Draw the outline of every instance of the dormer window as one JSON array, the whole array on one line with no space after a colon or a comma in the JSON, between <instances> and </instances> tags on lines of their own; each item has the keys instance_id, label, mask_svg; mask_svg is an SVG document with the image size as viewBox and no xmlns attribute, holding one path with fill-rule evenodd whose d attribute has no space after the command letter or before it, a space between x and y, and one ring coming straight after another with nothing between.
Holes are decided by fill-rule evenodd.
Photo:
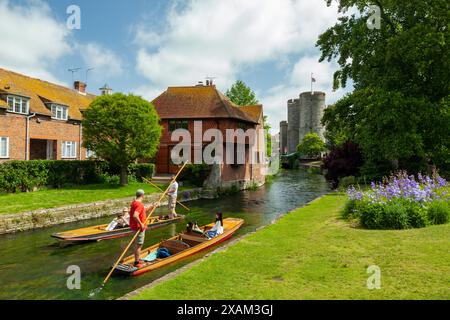
<instances>
[{"instance_id":1,"label":"dormer window","mask_svg":"<svg viewBox=\"0 0 450 320\"><path fill-rule=\"evenodd\" d=\"M7 111L10 112L27 115L29 112L29 98L18 96L8 95L7 98L8 107Z\"/></svg>"},{"instance_id":2,"label":"dormer window","mask_svg":"<svg viewBox=\"0 0 450 320\"><path fill-rule=\"evenodd\" d=\"M66 106L56 104L52 104L51 106L52 118L58 120L62 120L67 121L68 119L68 107Z\"/></svg>"}]
</instances>

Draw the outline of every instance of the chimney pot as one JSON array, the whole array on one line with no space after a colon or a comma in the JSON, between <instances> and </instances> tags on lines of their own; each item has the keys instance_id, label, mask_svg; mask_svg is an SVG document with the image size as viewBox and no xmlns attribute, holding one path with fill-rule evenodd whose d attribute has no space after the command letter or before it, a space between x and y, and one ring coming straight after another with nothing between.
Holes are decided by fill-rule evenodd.
<instances>
[{"instance_id":1,"label":"chimney pot","mask_svg":"<svg viewBox=\"0 0 450 320\"><path fill-rule=\"evenodd\" d=\"M87 93L86 92L86 86L88 86L84 83L80 81L75 81L74 84L74 89L80 93L83 94Z\"/></svg>"}]
</instances>

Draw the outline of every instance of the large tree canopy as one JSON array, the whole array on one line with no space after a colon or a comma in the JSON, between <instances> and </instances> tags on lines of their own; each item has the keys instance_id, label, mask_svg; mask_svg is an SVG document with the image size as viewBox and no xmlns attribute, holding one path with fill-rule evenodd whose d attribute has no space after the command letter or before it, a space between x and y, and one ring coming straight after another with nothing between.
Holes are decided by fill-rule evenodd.
<instances>
[{"instance_id":1,"label":"large tree canopy","mask_svg":"<svg viewBox=\"0 0 450 320\"><path fill-rule=\"evenodd\" d=\"M414 172L425 169L427 165L436 165L444 171L450 170L450 113L449 109L450 93L450 2L446 0L412 0L408 1L388 0L339 0L339 9L342 13L351 8L357 8L360 13L340 17L338 23L320 36L317 45L322 53L320 61L336 59L340 67L334 76L334 88L345 87L350 78L353 82L355 90L326 111L323 121L328 129L327 136L336 142L352 139L361 146L365 161L363 173L381 176L394 169L406 169ZM379 29L368 29L367 22L373 13L368 10L370 5L376 5L380 8L381 18L381 25Z\"/></svg>"},{"instance_id":2,"label":"large tree canopy","mask_svg":"<svg viewBox=\"0 0 450 320\"><path fill-rule=\"evenodd\" d=\"M153 157L156 153L158 148L162 129L159 123L159 117L151 103L137 96L117 93L113 95L100 96L94 100L84 114L83 126L84 144L86 148L95 152L97 156L121 168L121 184L127 184L127 171L128 165L138 159Z\"/></svg>"},{"instance_id":3,"label":"large tree canopy","mask_svg":"<svg viewBox=\"0 0 450 320\"><path fill-rule=\"evenodd\" d=\"M255 105L259 103L254 92L242 81L241 80L237 80L232 86L228 91L227 89L226 95L231 101L240 106L244 106Z\"/></svg>"}]
</instances>

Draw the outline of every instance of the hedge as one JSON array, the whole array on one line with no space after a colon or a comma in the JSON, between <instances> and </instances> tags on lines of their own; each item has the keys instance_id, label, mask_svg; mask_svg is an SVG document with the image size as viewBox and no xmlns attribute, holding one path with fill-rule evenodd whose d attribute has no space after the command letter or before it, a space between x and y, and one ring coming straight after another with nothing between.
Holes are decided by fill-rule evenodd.
<instances>
[{"instance_id":1,"label":"hedge","mask_svg":"<svg viewBox=\"0 0 450 320\"><path fill-rule=\"evenodd\" d=\"M9 161L0 164L0 191L11 193L32 191L44 186L60 188L65 185L84 185L104 182L104 175L115 175L115 168L107 163L102 161L70 161L34 160L32 161ZM143 177L149 178L153 175L154 169L154 164L131 164L129 167L129 174L137 180L141 181Z\"/></svg>"}]
</instances>

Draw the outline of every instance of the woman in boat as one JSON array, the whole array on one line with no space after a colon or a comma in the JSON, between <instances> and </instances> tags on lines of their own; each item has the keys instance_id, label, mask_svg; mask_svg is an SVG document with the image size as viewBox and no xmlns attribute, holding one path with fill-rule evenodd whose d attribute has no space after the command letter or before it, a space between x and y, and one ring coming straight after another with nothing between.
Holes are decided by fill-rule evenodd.
<instances>
[{"instance_id":1,"label":"woman in boat","mask_svg":"<svg viewBox=\"0 0 450 320\"><path fill-rule=\"evenodd\" d=\"M219 235L223 234L224 230L223 225L223 221L222 212L218 212L217 214L216 212L216 218L214 227L209 230L205 232L205 236L211 239Z\"/></svg>"},{"instance_id":2,"label":"woman in boat","mask_svg":"<svg viewBox=\"0 0 450 320\"><path fill-rule=\"evenodd\" d=\"M123 208L123 210L119 213L118 213L116 218L107 226L106 230L108 231L112 231L116 229L128 227L129 225L129 209L127 208Z\"/></svg>"}]
</instances>

